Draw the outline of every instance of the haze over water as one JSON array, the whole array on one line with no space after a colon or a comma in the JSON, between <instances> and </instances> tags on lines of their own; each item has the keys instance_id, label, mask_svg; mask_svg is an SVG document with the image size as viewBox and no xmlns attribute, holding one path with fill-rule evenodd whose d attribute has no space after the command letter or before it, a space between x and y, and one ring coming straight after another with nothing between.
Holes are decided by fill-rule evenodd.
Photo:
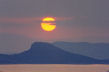
<instances>
[{"instance_id":1,"label":"haze over water","mask_svg":"<svg viewBox=\"0 0 109 72\"><path fill-rule=\"evenodd\" d=\"M0 72L107 72L109 69L109 65L99 65L101 64L97 65L67 65L61 64L63 65L59 64L29 64L31 65L25 64L21 64L17 65L0 65Z\"/></svg>"}]
</instances>

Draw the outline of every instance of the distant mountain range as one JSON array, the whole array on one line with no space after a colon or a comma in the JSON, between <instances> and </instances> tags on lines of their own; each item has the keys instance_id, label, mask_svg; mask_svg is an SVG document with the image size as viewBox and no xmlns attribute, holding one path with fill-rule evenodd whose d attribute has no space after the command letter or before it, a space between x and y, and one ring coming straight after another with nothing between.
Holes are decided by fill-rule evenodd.
<instances>
[{"instance_id":1,"label":"distant mountain range","mask_svg":"<svg viewBox=\"0 0 109 72\"><path fill-rule=\"evenodd\" d=\"M8 55L0 54L0 64L109 64L109 60L100 60L85 56L81 55L68 52L61 49L49 43L40 42L37 42L33 43L30 49L24 52L17 54L12 55Z\"/></svg>"},{"instance_id":2,"label":"distant mountain range","mask_svg":"<svg viewBox=\"0 0 109 72\"><path fill-rule=\"evenodd\" d=\"M62 49L71 53L74 53L86 56L98 59L109 59L109 43L95 43L81 42L76 42L78 43L74 42L64 42L60 41L62 42L54 42L53 44L58 47Z\"/></svg>"}]
</instances>

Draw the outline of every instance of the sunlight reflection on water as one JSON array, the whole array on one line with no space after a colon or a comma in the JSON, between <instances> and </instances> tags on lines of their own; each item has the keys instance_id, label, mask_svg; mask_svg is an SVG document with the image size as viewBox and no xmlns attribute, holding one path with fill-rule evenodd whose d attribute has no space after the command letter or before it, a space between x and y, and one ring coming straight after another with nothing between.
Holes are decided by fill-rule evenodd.
<instances>
[{"instance_id":1,"label":"sunlight reflection on water","mask_svg":"<svg viewBox=\"0 0 109 72\"><path fill-rule=\"evenodd\" d=\"M49 64L51 65L47 64L49 65L45 64L46 65L40 64L32 64L34 65L30 64L21 64L17 65L0 65L0 72L108 72L109 70L109 65L66 65L62 64L64 65L54 64Z\"/></svg>"}]
</instances>

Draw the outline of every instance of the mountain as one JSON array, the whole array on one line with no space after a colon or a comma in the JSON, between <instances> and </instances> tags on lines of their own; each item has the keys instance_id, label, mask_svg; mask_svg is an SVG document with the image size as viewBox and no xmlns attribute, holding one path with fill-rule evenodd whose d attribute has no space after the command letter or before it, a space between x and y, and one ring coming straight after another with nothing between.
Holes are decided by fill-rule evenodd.
<instances>
[{"instance_id":1,"label":"mountain","mask_svg":"<svg viewBox=\"0 0 109 72\"><path fill-rule=\"evenodd\" d=\"M71 53L74 53L86 56L98 59L109 59L109 43L95 43L81 42L76 42L78 43L74 42L54 42L53 44L58 47L62 49Z\"/></svg>"},{"instance_id":2,"label":"mountain","mask_svg":"<svg viewBox=\"0 0 109 72\"><path fill-rule=\"evenodd\" d=\"M85 56L77 54L71 53L70 53L59 48L49 43L40 42L36 42L34 43L33 43L30 49L21 53L12 55L5 55L1 54L0 57L0 64L100 64L104 63L102 64L106 64L108 63L109 65L109 63L108 59L106 62L103 60L99 60Z\"/></svg>"}]
</instances>

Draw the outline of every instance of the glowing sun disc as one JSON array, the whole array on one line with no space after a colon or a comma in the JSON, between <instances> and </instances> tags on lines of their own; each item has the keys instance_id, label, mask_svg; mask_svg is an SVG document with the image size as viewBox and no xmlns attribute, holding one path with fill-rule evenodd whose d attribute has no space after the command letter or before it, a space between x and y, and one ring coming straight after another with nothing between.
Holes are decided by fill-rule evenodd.
<instances>
[{"instance_id":1,"label":"glowing sun disc","mask_svg":"<svg viewBox=\"0 0 109 72\"><path fill-rule=\"evenodd\" d=\"M43 23L45 21L55 21L55 19L51 17L47 17L42 19Z\"/></svg>"},{"instance_id":2,"label":"glowing sun disc","mask_svg":"<svg viewBox=\"0 0 109 72\"><path fill-rule=\"evenodd\" d=\"M54 23L55 19L51 17L47 17L43 19L42 18L41 28L45 31L54 31L52 30L56 29L56 25L55 24L57 23Z\"/></svg>"}]
</instances>

